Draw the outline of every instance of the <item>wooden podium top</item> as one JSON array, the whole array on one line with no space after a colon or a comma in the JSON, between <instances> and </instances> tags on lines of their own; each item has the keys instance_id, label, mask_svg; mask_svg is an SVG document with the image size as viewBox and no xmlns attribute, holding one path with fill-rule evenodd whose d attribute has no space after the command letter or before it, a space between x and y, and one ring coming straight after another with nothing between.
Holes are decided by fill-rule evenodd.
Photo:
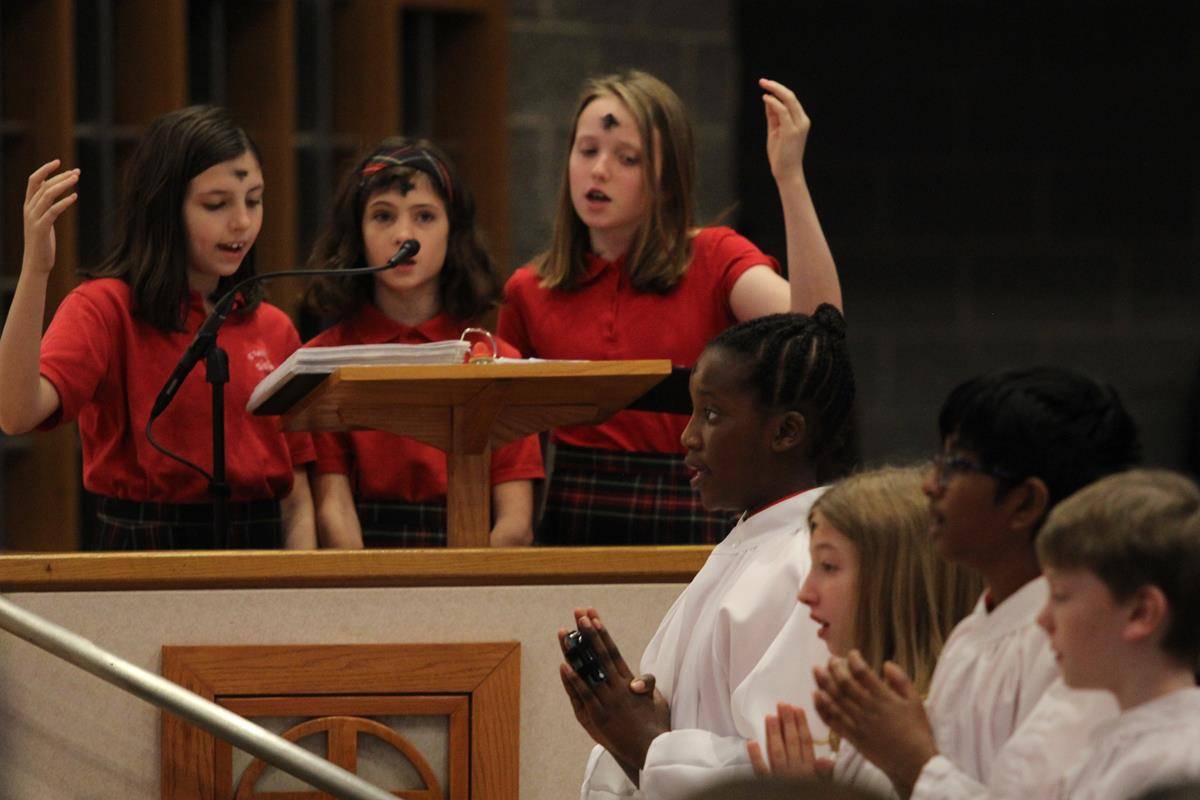
<instances>
[{"instance_id":1,"label":"wooden podium top","mask_svg":"<svg viewBox=\"0 0 1200 800\"><path fill-rule=\"evenodd\" d=\"M325 430L378 429L408 436L449 451L475 451L485 443L495 446L561 425L596 424L635 400L672 371L669 360L628 360L624 361L515 361L446 365L348 366L338 368L283 416L288 430ZM479 423L467 435L475 444L453 441L450 410L458 408Z\"/></svg>"}]
</instances>

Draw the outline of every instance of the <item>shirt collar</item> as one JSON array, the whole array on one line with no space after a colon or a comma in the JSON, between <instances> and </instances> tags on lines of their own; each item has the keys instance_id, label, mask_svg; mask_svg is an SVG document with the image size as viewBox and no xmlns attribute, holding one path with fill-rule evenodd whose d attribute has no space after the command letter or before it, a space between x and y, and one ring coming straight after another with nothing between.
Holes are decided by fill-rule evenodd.
<instances>
[{"instance_id":1,"label":"shirt collar","mask_svg":"<svg viewBox=\"0 0 1200 800\"><path fill-rule=\"evenodd\" d=\"M186 315L190 317L194 314L198 314L202 320L208 316L208 312L204 306L205 299L200 292L189 289L185 300L184 307ZM246 305L245 297L240 291L235 297L230 310L230 314L243 309ZM222 292L220 296L224 296Z\"/></svg>"},{"instance_id":2,"label":"shirt collar","mask_svg":"<svg viewBox=\"0 0 1200 800\"><path fill-rule=\"evenodd\" d=\"M986 608L985 597L980 598L974 612L987 622L979 626L979 635L986 639L998 638L1019 630L1033 623L1046 602L1049 591L1045 577L1041 576L1027 583L989 612Z\"/></svg>"},{"instance_id":3,"label":"shirt collar","mask_svg":"<svg viewBox=\"0 0 1200 800\"><path fill-rule=\"evenodd\" d=\"M812 505L828 487L819 487L789 497L776 502L751 515L744 513L733 529L718 546L724 549L736 549L755 541L763 534L783 528L791 528L797 531L807 529L809 515Z\"/></svg>"},{"instance_id":4,"label":"shirt collar","mask_svg":"<svg viewBox=\"0 0 1200 800\"><path fill-rule=\"evenodd\" d=\"M592 252L586 252L584 256L585 260L585 270L578 282L579 285L587 284L595 280L605 273L611 270L623 270L627 263L627 253L623 254L614 260L607 260Z\"/></svg>"},{"instance_id":5,"label":"shirt collar","mask_svg":"<svg viewBox=\"0 0 1200 800\"><path fill-rule=\"evenodd\" d=\"M416 326L408 326L397 322L386 316L374 303L366 302L354 317L353 327L355 336L361 341L376 343L418 343L459 339L463 326L444 312Z\"/></svg>"},{"instance_id":6,"label":"shirt collar","mask_svg":"<svg viewBox=\"0 0 1200 800\"><path fill-rule=\"evenodd\" d=\"M1093 736L1093 741L1097 741L1109 734L1120 731L1120 735L1137 735L1163 727L1177 721L1192 724L1200 712L1200 687L1191 687L1169 693L1129 709L1113 719L1107 721L1097 728Z\"/></svg>"}]
</instances>

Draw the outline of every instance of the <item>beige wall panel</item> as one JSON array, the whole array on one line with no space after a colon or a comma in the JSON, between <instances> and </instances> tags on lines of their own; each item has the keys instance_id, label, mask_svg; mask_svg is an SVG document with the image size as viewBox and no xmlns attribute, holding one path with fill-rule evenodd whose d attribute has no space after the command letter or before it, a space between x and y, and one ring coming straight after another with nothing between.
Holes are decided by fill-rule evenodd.
<instances>
[{"instance_id":1,"label":"beige wall panel","mask_svg":"<svg viewBox=\"0 0 1200 800\"><path fill-rule=\"evenodd\" d=\"M71 629L129 661L159 673L161 645L521 641L521 798L531 800L555 800L575 794L591 742L574 721L556 672L561 656L553 634L558 627L570 625L572 607L592 604L601 611L625 653L639 655L682 585L636 585L123 592L11 594L11 601ZM6 633L0 636L0 798L121 798L152 800L159 797L159 710Z\"/></svg>"}]
</instances>

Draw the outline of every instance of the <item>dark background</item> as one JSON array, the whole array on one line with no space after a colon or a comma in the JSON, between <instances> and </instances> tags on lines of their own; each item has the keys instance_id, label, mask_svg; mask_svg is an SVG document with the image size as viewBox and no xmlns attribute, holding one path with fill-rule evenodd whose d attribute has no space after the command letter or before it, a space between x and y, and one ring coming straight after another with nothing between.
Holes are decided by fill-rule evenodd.
<instances>
[{"instance_id":1,"label":"dark background","mask_svg":"<svg viewBox=\"0 0 1200 800\"><path fill-rule=\"evenodd\" d=\"M679 90L698 128L702 212L711 219L734 202L734 226L781 260L785 253L781 213L763 150L764 121L755 79L770 76L794 88L814 122L805 164L815 201L839 267L858 381L860 450L869 463L927 454L937 446L935 415L949 388L973 374L998 367L1047 363L1075 367L1116 385L1143 428L1148 463L1196 469L1197 381L1200 365L1200 203L1197 15L1190 3L724 2L613 4L604 10L565 0L515 4L513 26L513 216L519 255L530 256L549 233L531 219L551 219L565 127L581 75L637 65L656 73Z\"/></svg>"},{"instance_id":2,"label":"dark background","mask_svg":"<svg viewBox=\"0 0 1200 800\"><path fill-rule=\"evenodd\" d=\"M861 391L863 448L870 458L931 448L936 406L953 384L973 373L999 366L1042 362L1077 367L1114 384L1139 417L1150 462L1195 467L1196 378L1200 364L1200 278L1198 274L1197 47L1195 4L1097 3L749 3L741 3L738 36L744 75L777 75L793 84L815 121L809 170L813 192L840 269ZM739 148L743 231L782 253L780 215L764 160L753 146ZM740 142L755 143L762 123L754 106L744 102L739 120Z\"/></svg>"}]
</instances>

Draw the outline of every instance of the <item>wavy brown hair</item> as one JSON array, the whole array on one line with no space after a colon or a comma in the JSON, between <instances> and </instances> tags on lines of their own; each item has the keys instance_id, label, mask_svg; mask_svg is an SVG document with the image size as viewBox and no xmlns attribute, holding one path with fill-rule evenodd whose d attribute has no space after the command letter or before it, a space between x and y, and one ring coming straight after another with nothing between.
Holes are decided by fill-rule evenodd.
<instances>
[{"instance_id":1,"label":"wavy brown hair","mask_svg":"<svg viewBox=\"0 0 1200 800\"><path fill-rule=\"evenodd\" d=\"M921 487L927 467L886 467L855 474L838 482L815 502L812 513L819 511L827 523L851 541L858 548L859 570L853 640L868 664L878 673L887 659L895 662L911 677L920 694L926 694L938 656L953 627L972 610L983 588L978 576L937 556L929 534L930 512Z\"/></svg>"},{"instance_id":2,"label":"wavy brown hair","mask_svg":"<svg viewBox=\"0 0 1200 800\"><path fill-rule=\"evenodd\" d=\"M224 108L203 104L173 111L154 119L139 142L125 170L122 196L117 219L116 244L111 253L95 268L79 270L87 278L111 277L123 280L133 288L133 315L164 331L183 331L188 293L188 235L183 214L184 201L191 180L208 168L250 152L261 166L261 157L253 141ZM255 274L255 247L249 249L235 274L221 278L212 297L217 298L238 282ZM254 284L245 291L243 311L254 308L262 298L262 284Z\"/></svg>"},{"instance_id":3,"label":"wavy brown hair","mask_svg":"<svg viewBox=\"0 0 1200 800\"><path fill-rule=\"evenodd\" d=\"M342 179L332 201L329 218L319 234L307 264L312 269L348 269L368 266L362 236L364 209L371 196L392 186L407 184L415 172L425 173L446 208L449 230L445 260L437 279L440 310L461 321L472 322L498 305L501 295L500 278L475 221L475 199L444 152L429 140L388 137L362 155ZM373 299L375 286L374 274L346 276L323 276L314 281L305 295L305 305L316 313L342 320Z\"/></svg>"},{"instance_id":4,"label":"wavy brown hair","mask_svg":"<svg viewBox=\"0 0 1200 800\"><path fill-rule=\"evenodd\" d=\"M601 96L613 96L627 107L637 124L644 157L643 188L648 201L646 215L635 233L626 264L632 285L636 290L666 293L681 279L690 261L694 214L695 159L692 129L681 100L667 84L644 72L634 71L587 80L581 93L570 126L567 153L561 180L551 249L535 258L534 265L544 287L574 290L587 267L585 257L590 245L587 227L575 211L570 192L569 163L580 115L591 102Z\"/></svg>"}]
</instances>

